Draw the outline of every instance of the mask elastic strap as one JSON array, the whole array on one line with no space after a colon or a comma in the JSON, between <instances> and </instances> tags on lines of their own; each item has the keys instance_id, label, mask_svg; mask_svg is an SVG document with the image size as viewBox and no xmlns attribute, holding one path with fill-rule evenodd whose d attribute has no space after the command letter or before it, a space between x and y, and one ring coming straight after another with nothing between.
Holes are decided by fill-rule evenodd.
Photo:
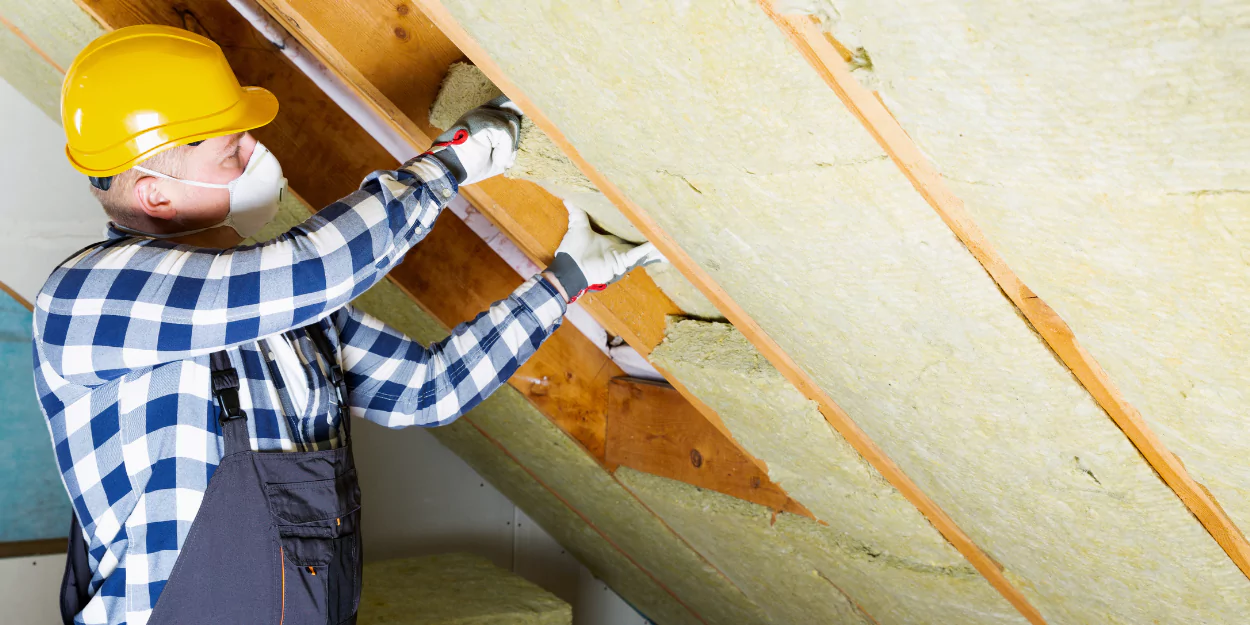
<instances>
[{"instance_id":1,"label":"mask elastic strap","mask_svg":"<svg viewBox=\"0 0 1250 625\"><path fill-rule=\"evenodd\" d=\"M198 229L166 234L156 234L134 229L118 224L115 222L111 222L111 227L123 233L157 239L169 239L198 233L224 225L224 223Z\"/></svg>"},{"instance_id":2,"label":"mask elastic strap","mask_svg":"<svg viewBox=\"0 0 1250 625\"><path fill-rule=\"evenodd\" d=\"M135 166L132 168L153 176L194 186L205 188L211 188L228 189L230 184L224 184L208 183L182 179L178 178L159 172L151 170L141 166Z\"/></svg>"}]
</instances>

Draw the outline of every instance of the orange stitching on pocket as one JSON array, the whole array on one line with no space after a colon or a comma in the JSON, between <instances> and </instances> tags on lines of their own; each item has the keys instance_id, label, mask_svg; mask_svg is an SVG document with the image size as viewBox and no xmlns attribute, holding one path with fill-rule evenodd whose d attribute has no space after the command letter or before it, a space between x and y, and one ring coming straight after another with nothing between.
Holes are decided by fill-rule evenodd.
<instances>
[{"instance_id":1,"label":"orange stitching on pocket","mask_svg":"<svg viewBox=\"0 0 1250 625\"><path fill-rule=\"evenodd\" d=\"M283 625L285 613L285 562L284 551L281 546L279 547L280 553L281 588L281 613L279 625Z\"/></svg>"}]
</instances>

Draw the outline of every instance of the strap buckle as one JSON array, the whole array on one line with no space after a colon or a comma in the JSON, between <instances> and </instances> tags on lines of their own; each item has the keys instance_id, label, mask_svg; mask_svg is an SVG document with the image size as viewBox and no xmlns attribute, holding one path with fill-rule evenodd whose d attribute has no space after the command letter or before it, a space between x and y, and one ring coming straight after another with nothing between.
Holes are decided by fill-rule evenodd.
<instances>
[{"instance_id":1,"label":"strap buckle","mask_svg":"<svg viewBox=\"0 0 1250 625\"><path fill-rule=\"evenodd\" d=\"M223 413L219 420L223 425L230 421L247 418L246 412L241 409L238 391L240 385L237 371L231 366L225 352L217 352L212 355L212 369L211 373L212 391L222 409Z\"/></svg>"}]
</instances>

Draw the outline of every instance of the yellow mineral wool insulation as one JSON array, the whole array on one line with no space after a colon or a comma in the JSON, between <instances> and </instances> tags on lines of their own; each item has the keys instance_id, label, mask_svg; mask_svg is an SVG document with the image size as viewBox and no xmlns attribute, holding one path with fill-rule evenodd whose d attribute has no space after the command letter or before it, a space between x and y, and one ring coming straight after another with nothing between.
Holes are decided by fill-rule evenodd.
<instances>
[{"instance_id":1,"label":"yellow mineral wool insulation","mask_svg":"<svg viewBox=\"0 0 1250 625\"><path fill-rule=\"evenodd\" d=\"M359 603L359 625L572 625L572 611L569 605L541 588L513 573L499 568L483 557L462 552L369 562L363 566L363 588Z\"/></svg>"},{"instance_id":2,"label":"yellow mineral wool insulation","mask_svg":"<svg viewBox=\"0 0 1250 625\"><path fill-rule=\"evenodd\" d=\"M1250 583L1017 313L978 264L754 1L554 1L520 5L499 0L443 0L453 15L593 164L659 223L958 525L997 561L1051 622L1188 622L1237 623L1250 608Z\"/></svg>"},{"instance_id":3,"label":"yellow mineral wool insulation","mask_svg":"<svg viewBox=\"0 0 1250 625\"><path fill-rule=\"evenodd\" d=\"M44 0L40 2L28 2L20 0L0 0L0 77L19 91L55 121L60 122L60 92L64 69L69 67L75 55L90 41L105 31L71 0Z\"/></svg>"},{"instance_id":4,"label":"yellow mineral wool insulation","mask_svg":"<svg viewBox=\"0 0 1250 625\"><path fill-rule=\"evenodd\" d=\"M620 213L555 145L552 141L527 118L523 118L517 157L513 166L504 174L508 177L532 181L556 196L570 201L587 212L600 227L627 240L641 242L646 240L629 221ZM464 113L503 94L476 66L458 61L450 66L437 96L430 109L430 124L441 129L449 128Z\"/></svg>"},{"instance_id":5,"label":"yellow mineral wool insulation","mask_svg":"<svg viewBox=\"0 0 1250 625\"><path fill-rule=\"evenodd\" d=\"M644 268L657 285L672 301L680 310L692 317L707 320L723 320L724 318L720 311L670 263L666 262L648 266Z\"/></svg>"},{"instance_id":6,"label":"yellow mineral wool insulation","mask_svg":"<svg viewBox=\"0 0 1250 625\"><path fill-rule=\"evenodd\" d=\"M645 242L645 238L636 228L577 168L542 131L527 118L523 118L517 160L505 176L534 182L552 194L587 212L596 225L604 231L636 243ZM473 65L461 62L452 64L430 109L430 124L438 128L447 128L466 112L499 96L501 92ZM692 316L707 319L722 319L720 312L690 283L666 262L645 268L647 272L680 309Z\"/></svg>"},{"instance_id":7,"label":"yellow mineral wool insulation","mask_svg":"<svg viewBox=\"0 0 1250 625\"><path fill-rule=\"evenodd\" d=\"M1244 531L1250 524L1250 429L1245 428L1245 409L1250 393L1250 191L1250 84L1244 60L1250 53L1250 5L1230 1L1138 4L1061 1L1034 12L1025 5L984 2L835 0L838 29L854 29L873 54L882 92L899 122L927 154L1012 269L1063 318L1127 398Z\"/></svg>"},{"instance_id":8,"label":"yellow mineral wool insulation","mask_svg":"<svg viewBox=\"0 0 1250 625\"><path fill-rule=\"evenodd\" d=\"M786 512L774 516L768 508L683 483L622 468L617 473L619 480L745 589L775 599L763 604L787 623L840 623L836 616L859 613L878 625L1026 623L1025 619L991 589L975 570L965 564L951 568L923 566L872 550L830 527Z\"/></svg>"},{"instance_id":9,"label":"yellow mineral wool insulation","mask_svg":"<svg viewBox=\"0 0 1250 625\"><path fill-rule=\"evenodd\" d=\"M825 551L838 565L824 573L833 583L848 590L879 623L1025 623L1024 618L1009 605L897 490L885 481L822 417L815 403L805 398L729 324L676 319L651 357L654 363L666 370L717 413L737 441L768 466L769 477L829 526L815 533L838 548ZM715 527L739 528L720 535L715 551L735 562L750 562L747 552L727 553L728 545L755 543L756 537L729 538L737 531L777 535L766 525L768 510L730 499L714 507L752 518L749 522L717 523ZM786 563L763 563L757 574L771 575L770 566L792 566ZM798 543L788 549L802 551L808 547Z\"/></svg>"},{"instance_id":10,"label":"yellow mineral wool insulation","mask_svg":"<svg viewBox=\"0 0 1250 625\"><path fill-rule=\"evenodd\" d=\"M617 473L619 479L667 522L692 540L748 593L766 599L762 604L776 623L852 623L868 625L877 616L863 610L833 582L823 577L772 524L772 510L731 497L678 482L637 472L623 466Z\"/></svg>"}]
</instances>

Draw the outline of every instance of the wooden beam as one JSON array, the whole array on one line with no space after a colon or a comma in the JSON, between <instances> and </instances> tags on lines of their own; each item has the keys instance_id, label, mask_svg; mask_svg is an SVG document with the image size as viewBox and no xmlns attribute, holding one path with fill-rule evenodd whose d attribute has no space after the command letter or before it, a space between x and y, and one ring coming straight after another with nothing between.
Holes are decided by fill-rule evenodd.
<instances>
[{"instance_id":1,"label":"wooden beam","mask_svg":"<svg viewBox=\"0 0 1250 625\"><path fill-rule=\"evenodd\" d=\"M667 384L629 378L615 378L608 385L608 409L606 459L609 467L626 466L636 470L684 482L778 510L785 510L811 517L811 513L794 501L724 434L706 421L677 391Z\"/></svg>"},{"instance_id":2,"label":"wooden beam","mask_svg":"<svg viewBox=\"0 0 1250 625\"><path fill-rule=\"evenodd\" d=\"M265 9L380 115L395 131L423 149L440 130L428 125L428 114L449 65L463 59L465 54L421 13L387 0L356 0L333 4L309 0L258 0ZM530 182L497 177L462 189L462 194L510 238L531 260L542 265L550 261L565 231L567 216L561 201ZM579 299L583 307L610 332L619 336L646 357L663 339L667 317L681 312L644 272L634 272L608 290ZM767 467L738 444L717 414L669 376L665 376L711 425L720 430L764 475ZM601 442L588 448L603 449Z\"/></svg>"},{"instance_id":3,"label":"wooden beam","mask_svg":"<svg viewBox=\"0 0 1250 625\"><path fill-rule=\"evenodd\" d=\"M871 92L854 78L839 52L840 45L809 16L786 16L773 11L770 0L757 0L761 6L849 110L853 113L918 191L977 260L1037 332L1135 446L1142 456L1210 533L1245 576L1250 577L1250 543L1212 494L1187 471L1179 457L1172 453L1113 382L1105 370L1081 344L1065 321L1030 289L1005 262L930 161L922 153L875 92Z\"/></svg>"},{"instance_id":4,"label":"wooden beam","mask_svg":"<svg viewBox=\"0 0 1250 625\"><path fill-rule=\"evenodd\" d=\"M1000 567L930 498L902 471L772 338L647 214L625 196L623 192L585 160L561 132L505 73L483 48L463 29L439 0L412 0L418 7L506 94L524 110L532 121L552 139L572 161L673 264L687 279L691 281L778 370L807 397L816 402L827 421L888 481L921 512L948 541L1014 606L1033 624L1044 624L1042 616L1006 577Z\"/></svg>"},{"instance_id":5,"label":"wooden beam","mask_svg":"<svg viewBox=\"0 0 1250 625\"><path fill-rule=\"evenodd\" d=\"M0 291L9 296L26 309L33 312L33 308L32 304L6 284L0 281Z\"/></svg>"},{"instance_id":6,"label":"wooden beam","mask_svg":"<svg viewBox=\"0 0 1250 625\"><path fill-rule=\"evenodd\" d=\"M25 541L6 542L0 543L0 558L7 558L57 554L66 554L68 546L68 538L54 538Z\"/></svg>"}]
</instances>

